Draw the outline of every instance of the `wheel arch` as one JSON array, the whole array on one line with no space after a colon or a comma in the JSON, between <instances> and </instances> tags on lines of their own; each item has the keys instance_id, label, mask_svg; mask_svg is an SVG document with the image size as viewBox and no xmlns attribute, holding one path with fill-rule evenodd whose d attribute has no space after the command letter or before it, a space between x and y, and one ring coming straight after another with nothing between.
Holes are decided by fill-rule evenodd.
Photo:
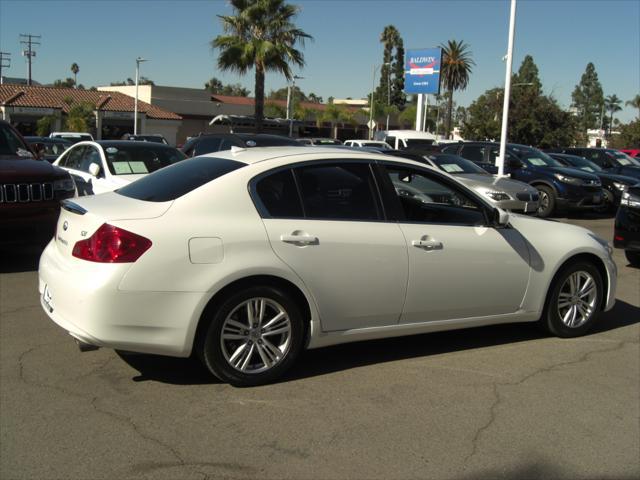
<instances>
[{"instance_id":1,"label":"wheel arch","mask_svg":"<svg viewBox=\"0 0 640 480\"><path fill-rule=\"evenodd\" d=\"M207 328L214 312L221 302L230 295L248 287L259 285L276 287L288 293L299 307L304 318L305 332L305 337L304 346L308 345L310 339L312 318L313 319L310 301L302 290L292 282L279 276L267 274L251 275L233 281L218 290L209 300L205 306L199 318L192 344L192 352L197 352L201 347L205 337Z\"/></svg>"},{"instance_id":2,"label":"wheel arch","mask_svg":"<svg viewBox=\"0 0 640 480\"><path fill-rule=\"evenodd\" d=\"M544 186L548 187L552 189L556 196L558 195L558 190L554 184L545 180L543 180L537 179L532 181L528 184L534 187L540 186Z\"/></svg>"}]
</instances>

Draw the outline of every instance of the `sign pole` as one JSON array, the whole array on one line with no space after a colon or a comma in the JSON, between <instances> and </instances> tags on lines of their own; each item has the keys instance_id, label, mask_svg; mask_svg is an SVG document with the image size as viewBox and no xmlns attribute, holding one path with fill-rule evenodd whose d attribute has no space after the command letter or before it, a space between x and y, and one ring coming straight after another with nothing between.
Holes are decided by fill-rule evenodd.
<instances>
[{"instance_id":1,"label":"sign pole","mask_svg":"<svg viewBox=\"0 0 640 480\"><path fill-rule=\"evenodd\" d=\"M420 93L419 95L418 93L417 106L416 118L415 127L416 131L422 131L423 106L424 102L424 94Z\"/></svg>"},{"instance_id":2,"label":"sign pole","mask_svg":"<svg viewBox=\"0 0 640 480\"><path fill-rule=\"evenodd\" d=\"M498 177L504 176L504 168L506 151L509 105L511 81L512 69L512 58L515 30L516 0L511 0L510 23L509 32L508 47L506 59L505 90L504 92L503 111L499 156L496 160L498 169Z\"/></svg>"},{"instance_id":3,"label":"sign pole","mask_svg":"<svg viewBox=\"0 0 640 480\"><path fill-rule=\"evenodd\" d=\"M425 105L423 118L422 125L422 131L426 132L427 131L426 126L426 120L428 115L429 101L429 94L425 94Z\"/></svg>"}]
</instances>

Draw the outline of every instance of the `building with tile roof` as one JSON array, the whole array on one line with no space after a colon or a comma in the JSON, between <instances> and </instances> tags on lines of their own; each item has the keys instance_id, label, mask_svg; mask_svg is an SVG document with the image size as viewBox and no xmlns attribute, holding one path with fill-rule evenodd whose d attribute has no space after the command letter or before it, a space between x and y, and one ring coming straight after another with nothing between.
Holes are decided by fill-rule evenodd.
<instances>
[{"instance_id":1,"label":"building with tile roof","mask_svg":"<svg viewBox=\"0 0 640 480\"><path fill-rule=\"evenodd\" d=\"M90 129L95 139L119 139L126 133L133 133L134 98L123 93L40 86L29 86L18 84L2 84L0 88L0 118L13 123L24 135L36 135L36 121L45 116L51 116L53 120L53 131L60 131L64 129L64 119L74 105L88 103L94 107L95 123ZM141 101L139 96L138 107L138 133L162 134L170 144L175 144L177 134L182 122L181 116L167 109Z\"/></svg>"}]
</instances>

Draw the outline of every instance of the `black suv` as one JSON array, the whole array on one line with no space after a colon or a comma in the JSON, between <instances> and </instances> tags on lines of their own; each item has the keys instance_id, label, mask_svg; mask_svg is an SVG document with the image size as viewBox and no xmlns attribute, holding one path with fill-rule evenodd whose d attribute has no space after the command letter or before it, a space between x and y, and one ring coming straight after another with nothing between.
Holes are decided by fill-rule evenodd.
<instances>
[{"instance_id":1,"label":"black suv","mask_svg":"<svg viewBox=\"0 0 640 480\"><path fill-rule=\"evenodd\" d=\"M603 194L600 180L595 175L575 169L565 167L545 153L535 148L517 144L507 144L505 168L505 173L510 174L511 178L532 185L539 191L540 197L538 212L538 216L547 217L558 211L585 209L589 210L600 208L603 204ZM441 152L456 154L474 162L487 171L495 174L498 170L494 162L499 155L500 144L491 142L465 142L444 146Z\"/></svg>"},{"instance_id":2,"label":"black suv","mask_svg":"<svg viewBox=\"0 0 640 480\"><path fill-rule=\"evenodd\" d=\"M192 157L222 150L228 150L233 146L245 148L250 147L285 146L294 146L301 147L302 145L295 139L277 135L265 134L235 133L221 133L219 134L202 134L187 141L180 150L188 156Z\"/></svg>"},{"instance_id":3,"label":"black suv","mask_svg":"<svg viewBox=\"0 0 640 480\"><path fill-rule=\"evenodd\" d=\"M623 193L621 202L615 220L614 247L625 249L625 254L627 259L632 266L640 267L640 183L635 186L630 187Z\"/></svg>"},{"instance_id":4,"label":"black suv","mask_svg":"<svg viewBox=\"0 0 640 480\"><path fill-rule=\"evenodd\" d=\"M570 148L563 148L553 149L553 152L570 154L579 156L591 161L609 173L633 177L640 180L640 160L634 158L624 153L614 149L592 148L581 148L574 147Z\"/></svg>"}]
</instances>

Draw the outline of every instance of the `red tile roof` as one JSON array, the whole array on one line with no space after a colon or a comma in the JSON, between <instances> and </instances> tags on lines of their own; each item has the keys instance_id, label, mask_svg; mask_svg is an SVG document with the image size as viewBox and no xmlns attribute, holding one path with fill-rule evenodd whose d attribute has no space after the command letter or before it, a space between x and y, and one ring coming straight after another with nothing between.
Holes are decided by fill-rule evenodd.
<instances>
[{"instance_id":1,"label":"red tile roof","mask_svg":"<svg viewBox=\"0 0 640 480\"><path fill-rule=\"evenodd\" d=\"M72 103L87 102L95 105L97 109L105 111L134 112L134 98L118 92L110 92L83 90L65 88L21 85L17 84L5 84L0 86L0 106L13 106L60 109L67 114L70 108L69 99ZM139 100L137 109L151 119L174 120L182 120L179 115Z\"/></svg>"}]
</instances>

